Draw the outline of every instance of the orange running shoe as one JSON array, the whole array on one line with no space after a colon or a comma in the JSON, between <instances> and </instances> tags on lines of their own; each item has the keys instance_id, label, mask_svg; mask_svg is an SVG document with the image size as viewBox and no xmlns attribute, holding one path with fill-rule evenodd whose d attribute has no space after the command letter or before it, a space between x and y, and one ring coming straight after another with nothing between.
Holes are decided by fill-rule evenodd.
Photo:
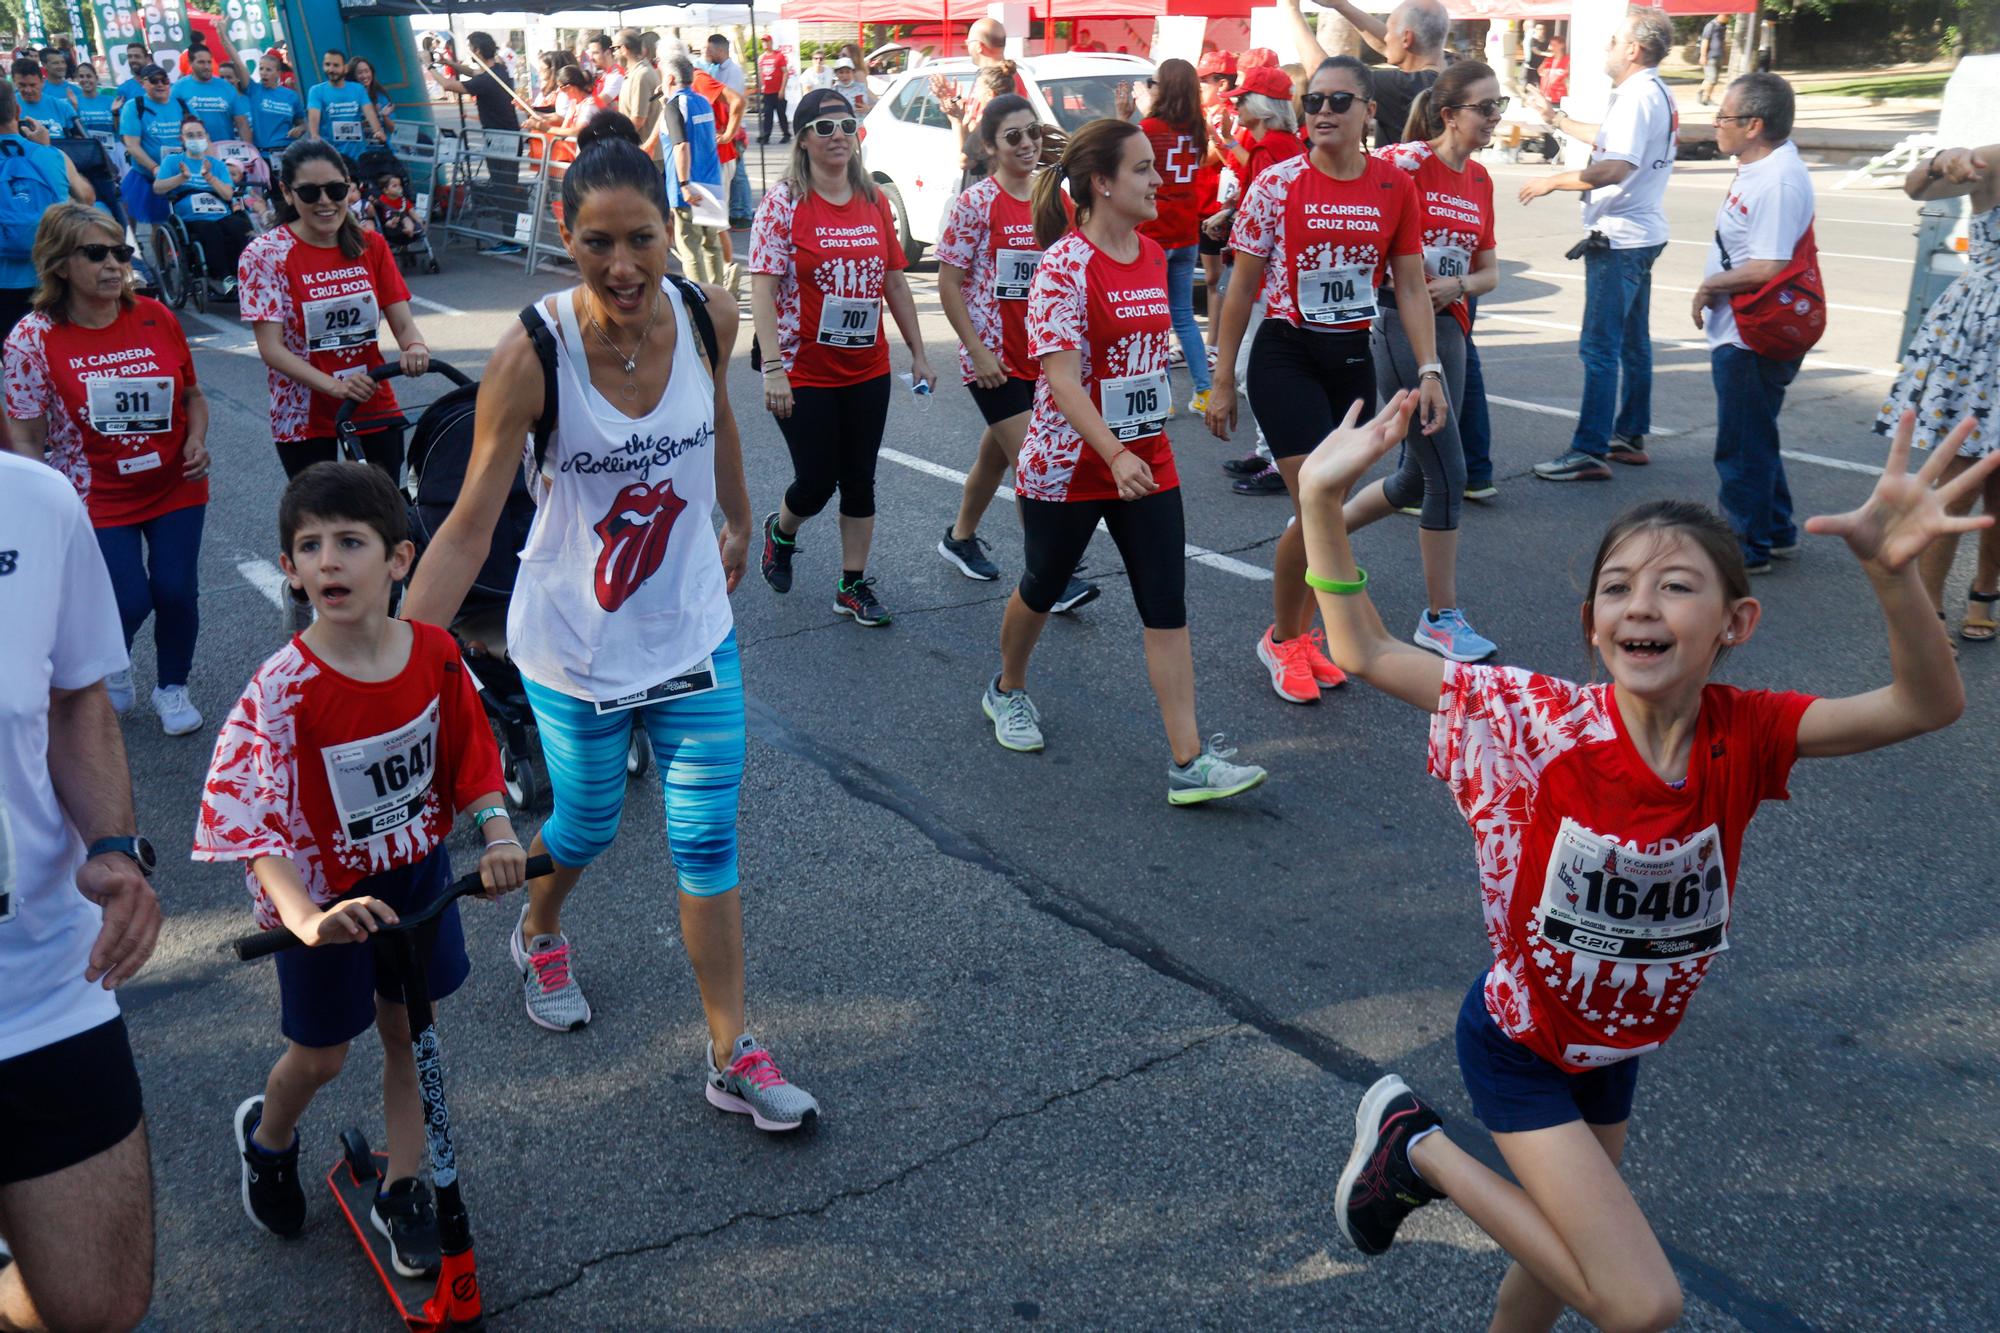
<instances>
[{"instance_id":1,"label":"orange running shoe","mask_svg":"<svg viewBox=\"0 0 2000 1333\"><path fill-rule=\"evenodd\" d=\"M1312 675L1319 689L1326 690L1338 687L1346 682L1348 675L1326 654L1324 632L1319 628L1313 628L1303 639L1307 646L1307 656Z\"/></svg>"},{"instance_id":2,"label":"orange running shoe","mask_svg":"<svg viewBox=\"0 0 2000 1333\"><path fill-rule=\"evenodd\" d=\"M1273 625L1260 640L1257 649L1258 658L1268 669L1273 689L1281 699L1298 704L1318 703L1319 691L1308 655L1308 640L1301 636L1280 643L1273 640Z\"/></svg>"}]
</instances>

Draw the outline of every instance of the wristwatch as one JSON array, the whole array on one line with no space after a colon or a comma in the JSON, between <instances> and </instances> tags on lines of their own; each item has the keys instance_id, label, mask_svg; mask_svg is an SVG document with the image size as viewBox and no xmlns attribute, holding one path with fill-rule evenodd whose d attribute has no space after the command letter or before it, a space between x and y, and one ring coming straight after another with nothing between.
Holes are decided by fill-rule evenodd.
<instances>
[{"instance_id":1,"label":"wristwatch","mask_svg":"<svg viewBox=\"0 0 2000 1333\"><path fill-rule=\"evenodd\" d=\"M113 836L99 839L91 843L87 849L87 856L93 858L108 853L116 853L130 858L149 879L157 867L157 858L153 847L147 839L137 836Z\"/></svg>"}]
</instances>

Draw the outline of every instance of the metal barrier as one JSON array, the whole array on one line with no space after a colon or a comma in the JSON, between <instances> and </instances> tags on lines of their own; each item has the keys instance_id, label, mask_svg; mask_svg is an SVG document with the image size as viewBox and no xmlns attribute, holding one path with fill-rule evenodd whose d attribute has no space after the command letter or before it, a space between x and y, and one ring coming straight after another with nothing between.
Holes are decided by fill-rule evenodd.
<instances>
[{"instance_id":1,"label":"metal barrier","mask_svg":"<svg viewBox=\"0 0 2000 1333\"><path fill-rule=\"evenodd\" d=\"M520 245L524 253L524 275L534 276L544 258L568 257L555 225L554 202L564 164L547 161L553 145L568 142L532 132L468 129L462 135L440 138L438 163L446 192L444 231L449 235L466 237L478 242Z\"/></svg>"}]
</instances>

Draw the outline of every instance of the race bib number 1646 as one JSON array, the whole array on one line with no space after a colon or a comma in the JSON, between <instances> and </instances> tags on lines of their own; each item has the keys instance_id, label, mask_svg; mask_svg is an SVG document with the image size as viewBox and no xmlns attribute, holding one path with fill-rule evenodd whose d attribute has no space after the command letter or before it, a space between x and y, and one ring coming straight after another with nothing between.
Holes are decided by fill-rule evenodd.
<instances>
[{"instance_id":1,"label":"race bib number 1646","mask_svg":"<svg viewBox=\"0 0 2000 1333\"><path fill-rule=\"evenodd\" d=\"M1730 898L1718 827L1711 825L1669 852L1642 855L1565 817L1552 847L1539 911L1544 939L1577 952L1620 962L1667 963L1705 957L1726 949Z\"/></svg>"}]
</instances>

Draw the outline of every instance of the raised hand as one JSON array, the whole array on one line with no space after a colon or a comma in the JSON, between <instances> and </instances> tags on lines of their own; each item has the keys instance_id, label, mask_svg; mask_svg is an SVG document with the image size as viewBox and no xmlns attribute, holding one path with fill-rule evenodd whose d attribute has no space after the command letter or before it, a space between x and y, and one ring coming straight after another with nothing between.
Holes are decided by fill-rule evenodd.
<instances>
[{"instance_id":1,"label":"raised hand","mask_svg":"<svg viewBox=\"0 0 2000 1333\"><path fill-rule=\"evenodd\" d=\"M1888 573L1900 572L1939 536L1978 530L1993 525L1994 515L1952 515L1950 504L1981 487L1987 475L2000 465L2000 450L1990 454L1948 482L1939 483L1962 445L1978 425L1969 415L1931 453L1931 457L1914 473L1907 468L1915 424L1915 410L1906 410L1900 419L1883 473L1863 505L1843 514L1814 516L1804 525L1809 533L1842 537L1860 562Z\"/></svg>"},{"instance_id":2,"label":"raised hand","mask_svg":"<svg viewBox=\"0 0 2000 1333\"><path fill-rule=\"evenodd\" d=\"M1418 405L1418 396L1405 389L1394 395L1373 419L1361 424L1359 399L1351 406L1343 420L1303 462L1299 476L1301 491L1344 498L1352 487L1376 463L1406 437L1410 416Z\"/></svg>"}]
</instances>

